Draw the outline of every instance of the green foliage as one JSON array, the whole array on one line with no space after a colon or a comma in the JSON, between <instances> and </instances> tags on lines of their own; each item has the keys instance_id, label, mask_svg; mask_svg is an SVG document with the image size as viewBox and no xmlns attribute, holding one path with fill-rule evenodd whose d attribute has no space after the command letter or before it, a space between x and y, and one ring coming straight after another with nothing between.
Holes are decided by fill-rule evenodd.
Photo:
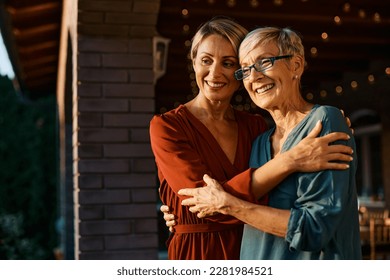
<instances>
[{"instance_id":1,"label":"green foliage","mask_svg":"<svg viewBox=\"0 0 390 280\"><path fill-rule=\"evenodd\" d=\"M21 102L8 79L0 76L0 259L53 259L53 250L57 243L57 236L55 228L57 202L56 175L56 164L55 101L54 97L45 99L32 103Z\"/></svg>"}]
</instances>

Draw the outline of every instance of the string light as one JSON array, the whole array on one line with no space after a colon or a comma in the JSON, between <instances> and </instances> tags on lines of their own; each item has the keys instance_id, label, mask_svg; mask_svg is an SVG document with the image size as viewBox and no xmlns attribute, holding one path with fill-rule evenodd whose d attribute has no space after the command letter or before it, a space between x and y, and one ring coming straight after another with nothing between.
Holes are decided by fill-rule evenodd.
<instances>
[{"instance_id":1,"label":"string light","mask_svg":"<svg viewBox=\"0 0 390 280\"><path fill-rule=\"evenodd\" d=\"M341 95L343 92L343 87L339 85L338 87L337 85L335 89L336 93L336 94Z\"/></svg>"},{"instance_id":2,"label":"string light","mask_svg":"<svg viewBox=\"0 0 390 280\"><path fill-rule=\"evenodd\" d=\"M390 76L390 67L387 67L385 70L386 75Z\"/></svg>"},{"instance_id":3,"label":"string light","mask_svg":"<svg viewBox=\"0 0 390 280\"><path fill-rule=\"evenodd\" d=\"M186 24L182 26L184 27L181 29L183 29L183 33L186 34L188 34L190 30L190 29L189 25Z\"/></svg>"},{"instance_id":4,"label":"string light","mask_svg":"<svg viewBox=\"0 0 390 280\"><path fill-rule=\"evenodd\" d=\"M275 6L279 6L283 5L283 0L275 0L273 1Z\"/></svg>"},{"instance_id":5,"label":"string light","mask_svg":"<svg viewBox=\"0 0 390 280\"><path fill-rule=\"evenodd\" d=\"M314 97L313 93L310 92L306 94L307 101L308 100L312 100Z\"/></svg>"},{"instance_id":6,"label":"string light","mask_svg":"<svg viewBox=\"0 0 390 280\"><path fill-rule=\"evenodd\" d=\"M182 11L182 15L184 18L188 17L189 13L188 9L183 9Z\"/></svg>"},{"instance_id":7,"label":"string light","mask_svg":"<svg viewBox=\"0 0 390 280\"><path fill-rule=\"evenodd\" d=\"M323 99L327 97L327 91L325 90L321 90L320 93L321 98L323 98Z\"/></svg>"},{"instance_id":8,"label":"string light","mask_svg":"<svg viewBox=\"0 0 390 280\"><path fill-rule=\"evenodd\" d=\"M236 5L236 1L234 0L227 0L227 6L230 7L234 7Z\"/></svg>"},{"instance_id":9,"label":"string light","mask_svg":"<svg viewBox=\"0 0 390 280\"><path fill-rule=\"evenodd\" d=\"M311 57L316 57L318 54L318 49L316 47L312 47L310 50Z\"/></svg>"},{"instance_id":10,"label":"string light","mask_svg":"<svg viewBox=\"0 0 390 280\"><path fill-rule=\"evenodd\" d=\"M363 19L366 18L366 14L365 10L361 9L359 9L358 13L359 17Z\"/></svg>"},{"instance_id":11,"label":"string light","mask_svg":"<svg viewBox=\"0 0 390 280\"><path fill-rule=\"evenodd\" d=\"M335 16L334 18L334 22L339 25L342 23L341 20L342 19L338 16Z\"/></svg>"},{"instance_id":12,"label":"string light","mask_svg":"<svg viewBox=\"0 0 390 280\"><path fill-rule=\"evenodd\" d=\"M254 8L258 7L259 5L259 1L257 0L250 0L250 6Z\"/></svg>"},{"instance_id":13,"label":"string light","mask_svg":"<svg viewBox=\"0 0 390 280\"><path fill-rule=\"evenodd\" d=\"M350 12L351 6L348 2L344 4L343 7L343 11L347 13Z\"/></svg>"},{"instance_id":14,"label":"string light","mask_svg":"<svg viewBox=\"0 0 390 280\"><path fill-rule=\"evenodd\" d=\"M367 78L369 83L372 84L375 82L375 78L373 74L369 74Z\"/></svg>"},{"instance_id":15,"label":"string light","mask_svg":"<svg viewBox=\"0 0 390 280\"><path fill-rule=\"evenodd\" d=\"M325 41L329 40L327 39L329 38L327 33L325 32L324 31L321 35L321 38Z\"/></svg>"},{"instance_id":16,"label":"string light","mask_svg":"<svg viewBox=\"0 0 390 280\"><path fill-rule=\"evenodd\" d=\"M351 87L354 91L355 90L358 88L358 84L357 81L353 80L351 83Z\"/></svg>"},{"instance_id":17,"label":"string light","mask_svg":"<svg viewBox=\"0 0 390 280\"><path fill-rule=\"evenodd\" d=\"M381 18L380 14L376 12L375 14L374 12L373 19L375 23L380 23L381 22Z\"/></svg>"}]
</instances>

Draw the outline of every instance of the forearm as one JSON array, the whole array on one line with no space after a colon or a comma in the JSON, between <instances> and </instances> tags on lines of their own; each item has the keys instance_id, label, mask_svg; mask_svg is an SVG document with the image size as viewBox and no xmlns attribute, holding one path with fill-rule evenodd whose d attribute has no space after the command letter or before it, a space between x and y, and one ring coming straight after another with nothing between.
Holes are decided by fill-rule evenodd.
<instances>
[{"instance_id":1,"label":"forearm","mask_svg":"<svg viewBox=\"0 0 390 280\"><path fill-rule=\"evenodd\" d=\"M253 193L256 198L260 198L267 193L281 182L289 175L295 172L296 170L294 162L290 156L288 152L286 152L277 156L262 166L258 168L252 173L251 188Z\"/></svg>"},{"instance_id":2,"label":"forearm","mask_svg":"<svg viewBox=\"0 0 390 280\"><path fill-rule=\"evenodd\" d=\"M224 214L233 216L247 224L252 226L260 230L283 238L286 236L288 223L290 215L290 211L286 210L273 208L266 206L254 204L237 198L225 192L225 196L221 205L218 211Z\"/></svg>"}]
</instances>

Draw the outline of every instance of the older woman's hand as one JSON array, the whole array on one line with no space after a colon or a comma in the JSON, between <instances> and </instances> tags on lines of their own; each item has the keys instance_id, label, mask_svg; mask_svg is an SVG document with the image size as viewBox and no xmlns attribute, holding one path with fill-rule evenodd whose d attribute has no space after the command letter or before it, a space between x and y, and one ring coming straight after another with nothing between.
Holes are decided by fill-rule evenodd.
<instances>
[{"instance_id":1,"label":"older woman's hand","mask_svg":"<svg viewBox=\"0 0 390 280\"><path fill-rule=\"evenodd\" d=\"M205 187L197 188L190 188L182 189L178 192L179 195L190 196L190 198L184 199L181 204L185 206L190 206L189 209L192 213L200 212L196 215L200 218L203 218L209 216L215 215L216 213L220 213L225 214L224 210L226 206L226 200L227 194L219 183L219 182L207 175L204 175L203 179L207 185Z\"/></svg>"}]
</instances>

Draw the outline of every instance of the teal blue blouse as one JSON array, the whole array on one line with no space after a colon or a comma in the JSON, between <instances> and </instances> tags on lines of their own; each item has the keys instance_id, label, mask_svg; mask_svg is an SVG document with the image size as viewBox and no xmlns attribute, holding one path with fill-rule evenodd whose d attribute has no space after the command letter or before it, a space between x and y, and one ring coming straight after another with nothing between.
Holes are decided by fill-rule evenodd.
<instances>
[{"instance_id":1,"label":"teal blue blouse","mask_svg":"<svg viewBox=\"0 0 390 280\"><path fill-rule=\"evenodd\" d=\"M282 238L258 230L248 225L245 225L241 249L241 259L270 259L274 260L289 259L295 260L302 259L331 259L361 259L361 250L359 226L357 196L355 183L356 161L356 151L354 139L339 109L329 106L323 106L315 105L311 111L292 131L282 147L282 152L291 149L313 129L318 120L322 121L323 128L320 135L325 135L335 131L342 131L350 134L351 139L343 142L354 149L354 159L350 164L350 168L346 170L328 170L310 173L295 173L286 178L282 183L269 193L269 206L282 209L290 209L291 213L286 237ZM254 168L261 166L271 159L271 151L270 138L274 131L274 127L258 137L253 144L250 162L250 166Z\"/></svg>"}]
</instances>

